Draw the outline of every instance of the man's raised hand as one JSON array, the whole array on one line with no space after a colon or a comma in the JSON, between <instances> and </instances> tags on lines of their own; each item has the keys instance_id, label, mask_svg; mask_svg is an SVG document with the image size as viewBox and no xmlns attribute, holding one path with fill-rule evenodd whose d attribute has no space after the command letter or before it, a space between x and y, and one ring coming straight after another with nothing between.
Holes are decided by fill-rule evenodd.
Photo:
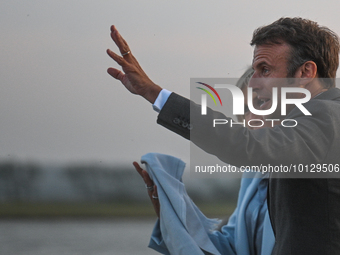
<instances>
[{"instance_id":1,"label":"man's raised hand","mask_svg":"<svg viewBox=\"0 0 340 255\"><path fill-rule=\"evenodd\" d=\"M111 37L117 46L121 54L121 56L108 49L107 53L117 64L121 66L122 71L112 67L108 68L107 72L114 78L121 81L121 82L131 93L143 96L147 100L152 103L154 103L159 93L162 89L161 87L152 82L140 66L138 62L132 53L127 43L119 33L117 29L112 24L111 29Z\"/></svg>"}]
</instances>

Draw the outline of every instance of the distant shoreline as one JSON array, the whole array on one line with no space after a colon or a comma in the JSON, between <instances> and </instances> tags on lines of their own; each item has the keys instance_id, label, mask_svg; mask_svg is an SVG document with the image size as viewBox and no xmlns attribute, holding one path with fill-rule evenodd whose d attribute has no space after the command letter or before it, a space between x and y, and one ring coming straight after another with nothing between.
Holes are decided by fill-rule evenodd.
<instances>
[{"instance_id":1,"label":"distant shoreline","mask_svg":"<svg viewBox=\"0 0 340 255\"><path fill-rule=\"evenodd\" d=\"M143 218L148 217L155 217L152 205L148 203L137 203L133 202L129 203L122 203L118 202L110 203L81 203L79 202L75 203L57 202L21 203L7 202L5 203L0 203L0 220L12 218L18 219L33 218L110 218L120 218L124 217L131 218L139 217ZM208 216L206 217L217 218L225 218L229 216L234 209L235 205L228 205L224 203L204 203L197 206Z\"/></svg>"}]
</instances>

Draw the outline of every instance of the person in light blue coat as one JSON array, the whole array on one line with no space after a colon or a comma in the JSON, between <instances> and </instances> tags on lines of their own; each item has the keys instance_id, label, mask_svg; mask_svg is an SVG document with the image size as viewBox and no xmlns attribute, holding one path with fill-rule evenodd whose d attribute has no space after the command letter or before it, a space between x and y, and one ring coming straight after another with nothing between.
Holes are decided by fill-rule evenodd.
<instances>
[{"instance_id":1,"label":"person in light blue coat","mask_svg":"<svg viewBox=\"0 0 340 255\"><path fill-rule=\"evenodd\" d=\"M236 209L230 217L226 225L221 226L220 230L212 230L204 227L214 222L205 217L187 196L184 186L181 181L182 172L185 164L178 159L163 155L148 154L142 157L142 162L146 164L147 170L143 170L135 161L134 166L144 179L152 203L159 218L156 223L150 241L149 247L163 254L187 254L192 253L199 254L270 255L274 247L275 239L268 213L267 200L268 174L263 174L259 172L245 172L242 177ZM248 81L252 74L252 70L250 67L239 80L237 84L243 91L246 95ZM159 175L163 170L170 173L179 171L175 185L161 185L165 182L170 183L173 179L169 182L167 174ZM169 193L176 194L174 199L185 201L180 206L175 202L168 201ZM259 116L254 116L250 111L246 111L244 118L246 121L250 119L259 119ZM181 207L181 210L172 214L168 213L175 208ZM182 208L186 208L186 214L191 214L180 217ZM255 94L253 98L254 108L258 103ZM194 224L188 224L187 220L196 222ZM163 164L158 164L163 160L167 161ZM205 239L210 239L206 242L201 241ZM172 190L169 186L176 186ZM164 203L160 208L160 201ZM168 171L169 165L171 165L170 170ZM183 187L178 190L178 186ZM195 225L194 229L191 225Z\"/></svg>"},{"instance_id":2,"label":"person in light blue coat","mask_svg":"<svg viewBox=\"0 0 340 255\"><path fill-rule=\"evenodd\" d=\"M238 198L237 207L229 219L227 224L221 227L221 231L215 231L209 235L213 243L222 254L230 254L251 255L255 254L266 255L270 255L274 246L275 239L268 212L267 203L268 174L264 175L261 173L248 172L243 174Z\"/></svg>"}]
</instances>

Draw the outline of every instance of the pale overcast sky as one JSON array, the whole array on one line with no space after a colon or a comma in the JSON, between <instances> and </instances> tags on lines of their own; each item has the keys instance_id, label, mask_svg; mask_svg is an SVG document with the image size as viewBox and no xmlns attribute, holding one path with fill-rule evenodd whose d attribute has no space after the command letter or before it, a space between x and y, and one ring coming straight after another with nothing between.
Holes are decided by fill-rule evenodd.
<instances>
[{"instance_id":1,"label":"pale overcast sky","mask_svg":"<svg viewBox=\"0 0 340 255\"><path fill-rule=\"evenodd\" d=\"M115 24L130 45L131 49L150 78L163 87L188 97L190 77L239 77L252 60L252 48L249 44L253 30L260 26L270 23L283 16L299 16L314 20L340 34L340 4L339 0L327 1L274 1L270 0L208 1L158 1L154 0L132 1L91 1L87 0L69 1L40 1L36 0L26 1L2 0L0 4L0 60L0 120L0 159L36 160L44 162L94 161L106 163L137 161L146 152L159 152L174 155L187 161L189 157L189 142L156 124L157 113L153 111L150 104L143 99L132 95L117 81L113 80L106 72L108 67L117 66L106 54L106 48L116 49L109 35L110 24Z\"/></svg>"}]
</instances>

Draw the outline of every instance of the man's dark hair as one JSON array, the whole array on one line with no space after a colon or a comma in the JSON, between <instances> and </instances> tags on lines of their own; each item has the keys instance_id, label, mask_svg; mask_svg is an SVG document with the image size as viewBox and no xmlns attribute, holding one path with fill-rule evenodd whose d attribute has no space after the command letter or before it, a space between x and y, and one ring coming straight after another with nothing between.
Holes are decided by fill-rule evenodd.
<instances>
[{"instance_id":1,"label":"man's dark hair","mask_svg":"<svg viewBox=\"0 0 340 255\"><path fill-rule=\"evenodd\" d=\"M335 87L335 81L336 73L339 63L339 39L336 33L335 33L326 27L320 26L315 22L310 20L299 18L280 18L280 19L269 25L261 27L255 30L250 44L253 46L255 45L278 44L286 43L292 47L288 61L288 77L293 77L299 67L307 61L312 61L316 63L317 67L317 73L319 78L325 78L323 84L325 88Z\"/></svg>"}]
</instances>

